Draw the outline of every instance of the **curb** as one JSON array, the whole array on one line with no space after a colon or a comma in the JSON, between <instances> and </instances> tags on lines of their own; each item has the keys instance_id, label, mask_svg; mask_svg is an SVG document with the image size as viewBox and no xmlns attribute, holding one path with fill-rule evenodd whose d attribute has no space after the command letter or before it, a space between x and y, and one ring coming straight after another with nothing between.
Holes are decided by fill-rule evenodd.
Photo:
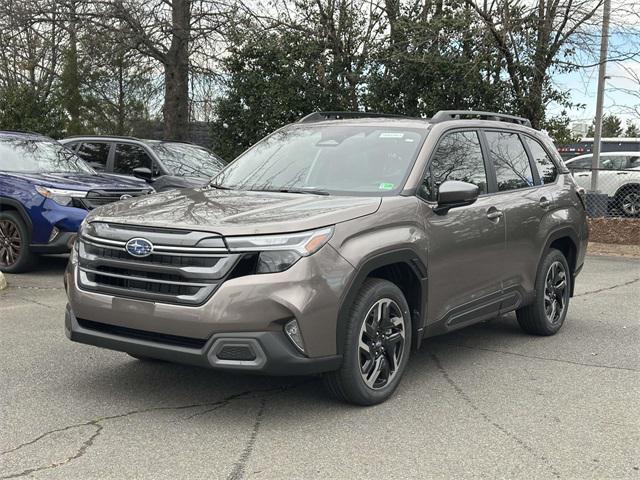
<instances>
[{"instance_id":1,"label":"curb","mask_svg":"<svg viewBox=\"0 0 640 480\"><path fill-rule=\"evenodd\" d=\"M6 288L7 287L7 283L5 278L2 272L0 272L0 291Z\"/></svg>"}]
</instances>

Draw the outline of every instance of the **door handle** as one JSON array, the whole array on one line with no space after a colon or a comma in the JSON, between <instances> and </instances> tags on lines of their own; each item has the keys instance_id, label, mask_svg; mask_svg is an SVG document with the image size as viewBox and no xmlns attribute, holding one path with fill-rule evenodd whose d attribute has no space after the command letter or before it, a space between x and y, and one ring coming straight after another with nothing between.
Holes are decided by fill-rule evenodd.
<instances>
[{"instance_id":1,"label":"door handle","mask_svg":"<svg viewBox=\"0 0 640 480\"><path fill-rule=\"evenodd\" d=\"M542 197L539 202L540 207L544 209L548 209L551 205L552 202L545 197Z\"/></svg>"},{"instance_id":2,"label":"door handle","mask_svg":"<svg viewBox=\"0 0 640 480\"><path fill-rule=\"evenodd\" d=\"M499 210L493 209L494 210L489 210L486 215L489 220L497 220L503 217L503 212Z\"/></svg>"},{"instance_id":3,"label":"door handle","mask_svg":"<svg viewBox=\"0 0 640 480\"><path fill-rule=\"evenodd\" d=\"M628 175L628 172L618 172L617 175Z\"/></svg>"}]
</instances>

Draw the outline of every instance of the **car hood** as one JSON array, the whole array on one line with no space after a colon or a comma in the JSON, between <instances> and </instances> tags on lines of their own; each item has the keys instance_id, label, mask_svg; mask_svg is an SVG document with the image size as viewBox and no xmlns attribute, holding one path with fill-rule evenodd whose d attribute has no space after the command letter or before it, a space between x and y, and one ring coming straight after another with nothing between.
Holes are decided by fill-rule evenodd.
<instances>
[{"instance_id":1,"label":"car hood","mask_svg":"<svg viewBox=\"0 0 640 480\"><path fill-rule=\"evenodd\" d=\"M220 190L192 188L167 192L106 205L95 210L89 215L89 221L101 221L113 223L207 231L227 236L232 235L262 234L301 231L339 223L377 212L381 202L381 197L323 196L304 194Z\"/></svg>"},{"instance_id":2,"label":"car hood","mask_svg":"<svg viewBox=\"0 0 640 480\"><path fill-rule=\"evenodd\" d=\"M83 191L88 191L94 189L116 189L120 190L149 188L145 182L138 179L126 178L115 175L103 174L49 173L8 173L6 174L26 181L33 184L53 188L69 189Z\"/></svg>"}]
</instances>

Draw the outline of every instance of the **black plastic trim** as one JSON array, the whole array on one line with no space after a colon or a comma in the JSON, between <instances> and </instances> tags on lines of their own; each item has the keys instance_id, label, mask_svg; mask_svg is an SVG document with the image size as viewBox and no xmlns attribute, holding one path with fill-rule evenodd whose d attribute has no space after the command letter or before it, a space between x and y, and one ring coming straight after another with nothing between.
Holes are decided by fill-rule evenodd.
<instances>
[{"instance_id":1,"label":"black plastic trim","mask_svg":"<svg viewBox=\"0 0 640 480\"><path fill-rule=\"evenodd\" d=\"M349 313L356 296L369 274L376 269L389 265L400 263L408 265L421 282L421 297L419 302L420 308L419 312L420 324L411 326L418 334L425 325L426 315L425 307L427 298L427 274L428 270L416 252L409 248L405 248L375 254L365 259L357 268L341 300L337 321L336 338L336 350L339 354L343 352ZM416 342L421 335L416 335ZM418 344L414 341L414 346Z\"/></svg>"},{"instance_id":2,"label":"black plastic trim","mask_svg":"<svg viewBox=\"0 0 640 480\"><path fill-rule=\"evenodd\" d=\"M215 334L200 348L188 347L161 342L147 338L134 338L110 332L93 330L84 327L80 324L68 304L65 315L65 334L70 340L99 347L178 363L194 365L218 370L275 375L308 375L336 370L341 366L342 355L335 355L311 358L304 356L297 351L281 331L246 332ZM211 364L207 356L219 339L256 342L261 348L265 361L256 363L234 364L226 362ZM142 332L147 335L159 335L149 332Z\"/></svg>"},{"instance_id":3,"label":"black plastic trim","mask_svg":"<svg viewBox=\"0 0 640 480\"><path fill-rule=\"evenodd\" d=\"M3 210L2 207L4 205L10 206L18 211L28 229L31 235L33 231L33 224L30 217L27 212L23 205L19 202L15 200L5 197L0 196L0 211Z\"/></svg>"}]
</instances>

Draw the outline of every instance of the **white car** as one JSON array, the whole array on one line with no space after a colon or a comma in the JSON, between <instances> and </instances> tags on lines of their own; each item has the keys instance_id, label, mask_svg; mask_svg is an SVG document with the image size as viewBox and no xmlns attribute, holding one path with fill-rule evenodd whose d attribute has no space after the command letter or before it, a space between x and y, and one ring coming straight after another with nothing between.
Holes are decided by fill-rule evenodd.
<instances>
[{"instance_id":1,"label":"white car","mask_svg":"<svg viewBox=\"0 0 640 480\"><path fill-rule=\"evenodd\" d=\"M640 152L635 152L605 152L600 155L600 167L598 175L598 191L609 196L609 207L621 211L625 216L640 217ZM592 154L586 154L565 161L566 166L570 169L577 183L586 190L591 190L591 184L592 174L591 170Z\"/></svg>"}]
</instances>

